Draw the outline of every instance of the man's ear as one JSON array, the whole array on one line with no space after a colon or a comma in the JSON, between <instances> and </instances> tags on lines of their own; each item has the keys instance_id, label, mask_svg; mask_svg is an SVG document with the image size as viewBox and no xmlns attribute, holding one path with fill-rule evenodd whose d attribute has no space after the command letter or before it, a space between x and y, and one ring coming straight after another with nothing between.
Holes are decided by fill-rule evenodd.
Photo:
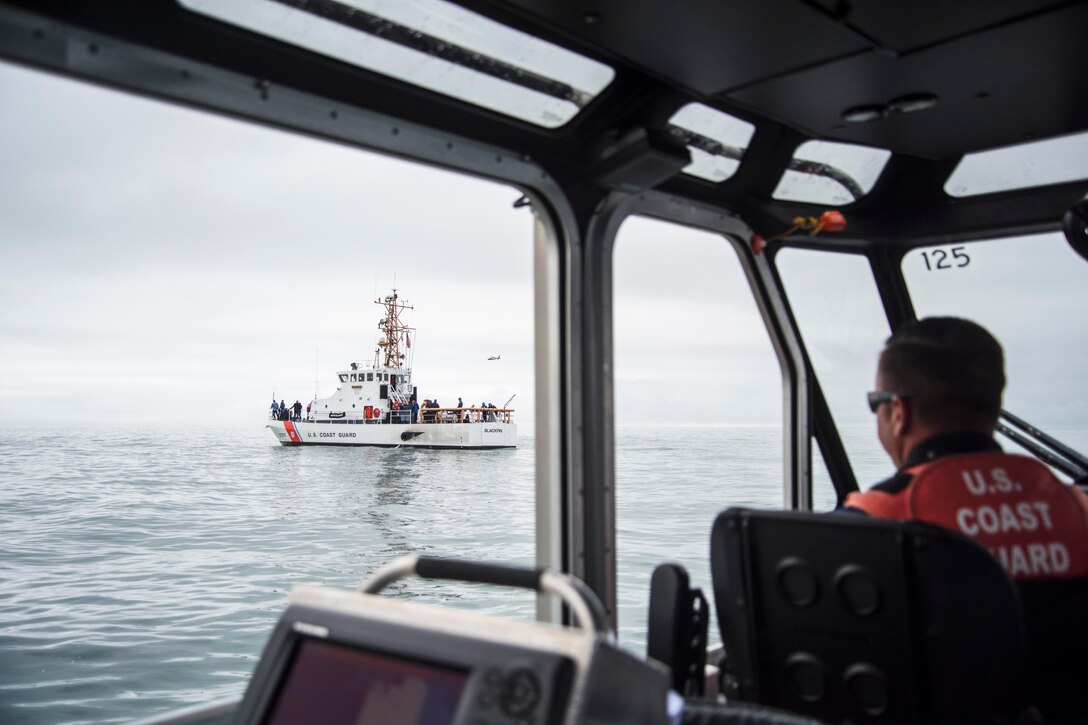
<instances>
[{"instance_id":1,"label":"man's ear","mask_svg":"<svg viewBox=\"0 0 1088 725\"><path fill-rule=\"evenodd\" d=\"M914 421L914 412L912 406L903 398L896 396L891 401L892 411L892 429L894 434L898 437L904 437L910 433L912 429Z\"/></svg>"}]
</instances>

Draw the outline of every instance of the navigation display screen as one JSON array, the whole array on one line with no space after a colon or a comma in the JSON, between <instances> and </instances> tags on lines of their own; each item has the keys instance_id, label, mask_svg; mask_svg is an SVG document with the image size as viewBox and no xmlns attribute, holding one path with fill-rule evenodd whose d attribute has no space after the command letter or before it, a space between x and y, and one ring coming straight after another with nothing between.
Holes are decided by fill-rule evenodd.
<instances>
[{"instance_id":1,"label":"navigation display screen","mask_svg":"<svg viewBox=\"0 0 1088 725\"><path fill-rule=\"evenodd\" d=\"M467 672L389 656L303 637L281 684L281 688L265 721L273 725L304 722L332 724L349 723L356 725L452 725L461 696L469 677Z\"/></svg>"}]
</instances>

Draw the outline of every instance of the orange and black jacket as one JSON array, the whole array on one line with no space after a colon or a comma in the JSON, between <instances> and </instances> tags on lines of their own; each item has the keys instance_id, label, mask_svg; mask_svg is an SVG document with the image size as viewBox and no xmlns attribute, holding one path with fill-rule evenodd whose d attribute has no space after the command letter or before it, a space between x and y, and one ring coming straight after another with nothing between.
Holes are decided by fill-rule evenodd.
<instances>
[{"instance_id":1,"label":"orange and black jacket","mask_svg":"<svg viewBox=\"0 0 1088 725\"><path fill-rule=\"evenodd\" d=\"M884 518L927 521L963 533L989 549L1016 581L1070 579L1088 576L1088 497L1074 486L1064 484L1042 463L1030 457L1004 453L990 437L975 432L937 435L916 447L896 475L865 492L851 493L845 500L845 508Z\"/></svg>"}]
</instances>

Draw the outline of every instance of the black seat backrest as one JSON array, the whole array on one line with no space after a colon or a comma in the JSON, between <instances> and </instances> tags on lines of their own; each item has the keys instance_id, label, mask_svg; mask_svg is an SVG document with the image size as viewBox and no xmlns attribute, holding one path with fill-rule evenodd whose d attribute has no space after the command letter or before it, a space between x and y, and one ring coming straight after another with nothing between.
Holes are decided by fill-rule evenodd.
<instances>
[{"instance_id":1,"label":"black seat backrest","mask_svg":"<svg viewBox=\"0 0 1088 725\"><path fill-rule=\"evenodd\" d=\"M1024 614L1027 648L1027 693L1030 703L1039 708L1048 725L1059 725L1065 723L1082 723L1088 720L1088 695L1085 691L1088 680L1088 629L1083 622L1088 606L1088 578L1069 580L1043 580L1020 582L1019 587Z\"/></svg>"},{"instance_id":2,"label":"black seat backrest","mask_svg":"<svg viewBox=\"0 0 1088 725\"><path fill-rule=\"evenodd\" d=\"M727 696L804 713L829 722L880 723L952 722L1011 722L1024 708L1024 639L1018 593L998 562L984 548L956 533L924 523L881 520L860 516L729 509L716 517L711 538L711 565L715 600L726 658L723 675Z\"/></svg>"}]
</instances>

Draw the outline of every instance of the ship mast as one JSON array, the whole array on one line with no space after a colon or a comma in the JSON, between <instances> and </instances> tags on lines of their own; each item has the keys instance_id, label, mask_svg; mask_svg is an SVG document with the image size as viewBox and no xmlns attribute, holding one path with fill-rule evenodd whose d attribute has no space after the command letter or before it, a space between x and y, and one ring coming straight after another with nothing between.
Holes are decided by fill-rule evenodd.
<instances>
[{"instance_id":1,"label":"ship mast","mask_svg":"<svg viewBox=\"0 0 1088 725\"><path fill-rule=\"evenodd\" d=\"M402 341L410 348L409 332L415 329L401 323L400 314L401 310L415 308L399 301L396 288L393 288L393 293L383 299L376 299L374 303L383 306L385 313L377 327L384 332L384 338L379 340L375 352L375 367L379 366L379 361L384 354L384 366L388 368L402 368L404 356L400 352Z\"/></svg>"}]
</instances>

